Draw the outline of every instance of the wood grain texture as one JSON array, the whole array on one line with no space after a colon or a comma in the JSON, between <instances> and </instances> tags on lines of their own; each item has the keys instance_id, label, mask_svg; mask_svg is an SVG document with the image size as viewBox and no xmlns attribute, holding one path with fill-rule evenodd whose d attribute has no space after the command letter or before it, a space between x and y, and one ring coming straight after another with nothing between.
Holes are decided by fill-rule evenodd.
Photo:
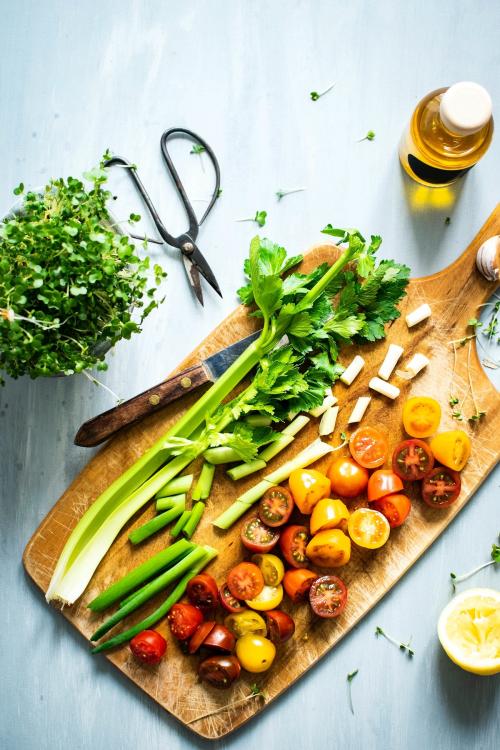
<instances>
[{"instance_id":1,"label":"wood grain texture","mask_svg":"<svg viewBox=\"0 0 500 750\"><path fill-rule=\"evenodd\" d=\"M145 670L135 663L126 647L106 657L169 712L203 737L218 739L247 721L298 679L329 650L380 600L456 516L498 461L500 406L498 394L482 371L474 345L462 348L454 364L450 340L462 337L468 319L474 316L477 306L488 298L493 290L474 268L477 249L488 236L500 233L500 209L499 205L463 254L447 269L428 277L412 280L401 306L402 317L391 325L387 339L405 346L405 359L418 350L431 358L431 366L410 384L392 379L403 391L395 404L374 395L364 424L385 424L393 444L403 437L400 418L402 401L410 395L431 395L441 403L443 414L441 430L456 426L449 414L448 402L450 387L459 398L469 399L468 358L475 399L488 414L479 428L460 425L474 436L473 454L462 476L462 492L458 502L445 511L432 510L416 499L409 522L391 534L389 542L377 552L355 550L342 575L349 588L349 604L344 614L335 622L316 620L306 606L293 612L297 627L294 639L279 650L274 667L257 681L267 695L265 705L256 699L234 709L229 705L248 693L255 676L245 677L227 693L201 686L196 679L195 660L184 656L172 645L169 658L156 670ZM46 517L27 546L23 558L27 572L44 592L47 587L57 558L71 529L88 505L129 465L150 446L197 397L192 395L120 434L93 458ZM164 545L167 535L161 535L136 549L131 549L126 534L153 514L151 506L127 525L98 569L84 595L75 605L64 609L63 614L86 638L104 618L88 612L85 605L101 590ZM216 531L209 522L234 499L234 485L219 469L203 520L195 540L216 546L221 552L209 570L221 582L230 567L242 558L238 525L228 532ZM251 332L254 323L240 306L179 366L181 370ZM337 435L345 426L353 401L367 391L367 382L382 362L387 344L383 342L359 348L367 362L364 371L348 390L339 382L334 389L340 405ZM430 320L409 331L404 320L404 314L427 301L434 312ZM338 252L331 244L314 247L303 261L306 270L324 261L332 262ZM275 463L285 460L317 436L317 423L314 419ZM257 481L256 475L237 484L242 491ZM349 361L358 350L353 346L340 358ZM223 706L228 708L207 718L196 718ZM320 469L327 466L327 458L317 464ZM168 637L164 622L158 629ZM143 610L135 619L145 616Z\"/></svg>"}]
</instances>

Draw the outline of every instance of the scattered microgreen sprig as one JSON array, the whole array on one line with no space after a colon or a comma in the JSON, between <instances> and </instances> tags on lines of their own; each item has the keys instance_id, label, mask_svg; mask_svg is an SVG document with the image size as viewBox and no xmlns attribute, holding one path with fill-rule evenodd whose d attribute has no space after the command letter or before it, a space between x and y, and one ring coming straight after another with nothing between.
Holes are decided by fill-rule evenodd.
<instances>
[{"instance_id":1,"label":"scattered microgreen sprig","mask_svg":"<svg viewBox=\"0 0 500 750\"><path fill-rule=\"evenodd\" d=\"M255 222L261 227L265 226L267 216L267 212L264 210L257 210L254 217L247 218L236 220L241 223L244 222Z\"/></svg>"},{"instance_id":2,"label":"scattered microgreen sprig","mask_svg":"<svg viewBox=\"0 0 500 750\"><path fill-rule=\"evenodd\" d=\"M225 711L232 709L258 697L265 702L266 695L258 685L255 683L250 686L250 693L247 695L227 705L224 705L196 717L186 723L191 724L219 713Z\"/></svg>"},{"instance_id":3,"label":"scattered microgreen sprig","mask_svg":"<svg viewBox=\"0 0 500 750\"><path fill-rule=\"evenodd\" d=\"M310 92L310 99L313 101L317 101L322 97L332 90L336 84L336 82L331 83L326 89L321 92L313 91Z\"/></svg>"},{"instance_id":4,"label":"scattered microgreen sprig","mask_svg":"<svg viewBox=\"0 0 500 750\"><path fill-rule=\"evenodd\" d=\"M408 642L409 643L405 643L397 640L388 634L379 626L377 626L375 632L376 637L383 636L387 640L396 646L402 651L407 653L407 654L411 659L415 653L411 646L411 637Z\"/></svg>"},{"instance_id":5,"label":"scattered microgreen sprig","mask_svg":"<svg viewBox=\"0 0 500 750\"><path fill-rule=\"evenodd\" d=\"M491 549L491 559L488 561L478 566L464 574L458 575L452 571L450 574L450 579L453 591L454 593L456 590L456 585L470 578L483 569L492 565L500 564L500 546L494 543ZM499 536L499 542L500 540L500 534Z\"/></svg>"},{"instance_id":6,"label":"scattered microgreen sprig","mask_svg":"<svg viewBox=\"0 0 500 750\"><path fill-rule=\"evenodd\" d=\"M376 135L374 131L373 130L369 130L363 138L358 139L358 143L366 140L370 141L374 140Z\"/></svg>"},{"instance_id":7,"label":"scattered microgreen sprig","mask_svg":"<svg viewBox=\"0 0 500 750\"><path fill-rule=\"evenodd\" d=\"M190 154L200 155L206 151L206 147L200 144L193 144L192 148L191 149Z\"/></svg>"},{"instance_id":8,"label":"scattered microgreen sprig","mask_svg":"<svg viewBox=\"0 0 500 750\"><path fill-rule=\"evenodd\" d=\"M294 188L296 189L291 189L285 190L281 189L277 191L276 192L276 196L278 201L280 201L285 197L291 194L292 194L305 191L305 188Z\"/></svg>"},{"instance_id":9,"label":"scattered microgreen sprig","mask_svg":"<svg viewBox=\"0 0 500 750\"><path fill-rule=\"evenodd\" d=\"M359 669L357 669L352 672L347 674L348 696L349 708L354 716L354 709L352 695L352 682L353 680L359 672Z\"/></svg>"}]
</instances>

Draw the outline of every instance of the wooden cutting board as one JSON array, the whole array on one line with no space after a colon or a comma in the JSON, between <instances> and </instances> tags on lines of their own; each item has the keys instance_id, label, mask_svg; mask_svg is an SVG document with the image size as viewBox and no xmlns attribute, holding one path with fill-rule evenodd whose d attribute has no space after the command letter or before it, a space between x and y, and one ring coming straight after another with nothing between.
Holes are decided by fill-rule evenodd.
<instances>
[{"instance_id":1,"label":"wooden cutting board","mask_svg":"<svg viewBox=\"0 0 500 750\"><path fill-rule=\"evenodd\" d=\"M219 738L243 724L283 692L322 657L371 609L434 541L466 503L497 462L500 427L499 396L481 368L474 341L458 350L455 368L450 340L464 337L468 319L477 315L477 306L486 301L496 288L479 274L475 265L476 251L486 238L500 233L500 204L463 254L448 268L432 276L412 280L401 306L402 317L391 326L386 340L404 345L406 361L416 350L430 356L431 366L410 383L391 378L403 391L395 403L374 394L363 423L387 427L392 446L402 438L401 413L403 401L411 395L431 395L441 403L443 414L441 430L456 428L448 404L450 389L459 399L466 398L462 411L469 416L473 412L466 364L469 357L471 379L477 403L488 415L473 429L465 422L459 425L473 436L473 453L462 475L462 491L458 502L446 510L432 510L415 496L411 516L402 528L393 531L389 541L380 551L353 551L351 562L339 572L349 587L348 607L335 622L316 619L306 604L292 609L297 628L294 638L278 650L276 661L268 674L244 676L230 691L221 691L199 684L196 675L197 658L183 655L170 637L165 621L157 627L169 641L168 656L158 668L145 668L135 662L126 646L106 657L172 715L204 738ZM117 436L91 460L42 522L25 549L23 560L27 573L44 593L47 588L57 559L70 532L85 510L118 475L145 451L198 396L192 394ZM168 543L168 531L133 549L127 539L128 532L154 514L152 503L128 524L103 560L81 600L61 612L87 639L105 617L92 614L85 605L108 585ZM205 515L195 537L197 542L210 544L219 549L219 555L208 570L222 583L229 569L242 559L243 552L239 539L240 523L228 532L215 531L210 522L240 493L260 479L256 474L234 485L219 468ZM388 343L359 347L367 365L349 390L338 382L334 391L341 405L333 444L338 445L354 401L368 391L368 380L377 372ZM255 323L240 306L177 368L183 369L250 333ZM284 462L317 437L318 421L313 419L290 447L271 462L270 469ZM319 245L308 252L302 268L309 269L324 261L332 262L339 251L332 245ZM433 310L432 318L409 331L403 315L426 301ZM250 686L256 682L265 693L265 700L254 698L232 708L231 704L250 693ZM359 349L351 346L340 359L348 362ZM142 619L148 609L144 608L126 624ZM164 597L160 597L149 604L153 610ZM220 712L199 718L222 707ZM327 458L317 468L326 468ZM282 608L292 611L285 600Z\"/></svg>"}]
</instances>

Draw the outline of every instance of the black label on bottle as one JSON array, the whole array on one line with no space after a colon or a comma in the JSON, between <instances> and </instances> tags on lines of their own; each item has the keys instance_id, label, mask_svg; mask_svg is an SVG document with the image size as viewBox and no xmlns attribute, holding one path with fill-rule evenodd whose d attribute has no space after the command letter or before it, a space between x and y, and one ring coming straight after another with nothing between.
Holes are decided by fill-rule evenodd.
<instances>
[{"instance_id":1,"label":"black label on bottle","mask_svg":"<svg viewBox=\"0 0 500 750\"><path fill-rule=\"evenodd\" d=\"M443 185L453 181L467 172L471 167L459 170L453 170L439 169L428 165L409 153L408 158L408 162L410 167L416 176L428 183L438 185Z\"/></svg>"}]
</instances>

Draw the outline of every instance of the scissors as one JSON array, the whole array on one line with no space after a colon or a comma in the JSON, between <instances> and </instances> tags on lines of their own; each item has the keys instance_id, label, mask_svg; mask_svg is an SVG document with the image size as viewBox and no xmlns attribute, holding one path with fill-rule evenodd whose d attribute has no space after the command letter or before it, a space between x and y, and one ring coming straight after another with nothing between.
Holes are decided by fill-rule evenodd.
<instances>
[{"instance_id":1,"label":"scissors","mask_svg":"<svg viewBox=\"0 0 500 750\"><path fill-rule=\"evenodd\" d=\"M163 133L160 140L161 151L169 172L173 180L186 212L189 224L188 230L176 238L167 231L144 186L137 173L136 167L125 159L119 156L115 156L106 161L105 166L121 165L128 168L127 171L141 195L163 241L149 240L159 244L166 243L180 250L189 282L199 302L203 306L203 294L200 278L200 273L221 298L222 294L215 276L206 260L196 244L199 229L207 217L214 205L219 194L220 182L220 171L217 159L210 146L199 136L190 130L182 128L172 128ZM202 145L214 168L216 180L214 190L210 201L202 217L198 220L171 158L167 148L167 141L177 135L186 135L194 141ZM136 235L129 235L137 239L145 239Z\"/></svg>"}]
</instances>

